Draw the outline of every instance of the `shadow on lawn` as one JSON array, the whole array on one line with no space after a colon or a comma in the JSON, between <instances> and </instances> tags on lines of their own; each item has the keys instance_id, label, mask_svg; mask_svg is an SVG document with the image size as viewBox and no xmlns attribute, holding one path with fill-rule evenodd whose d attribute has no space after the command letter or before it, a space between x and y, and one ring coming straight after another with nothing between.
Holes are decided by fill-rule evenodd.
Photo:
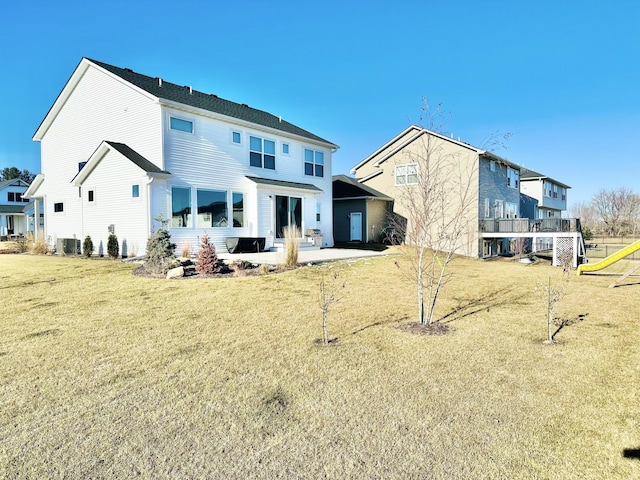
<instances>
[{"instance_id":1,"label":"shadow on lawn","mask_svg":"<svg viewBox=\"0 0 640 480\"><path fill-rule=\"evenodd\" d=\"M624 458L628 458L633 459L640 460L640 449L623 449L623 450L622 454Z\"/></svg>"},{"instance_id":2,"label":"shadow on lawn","mask_svg":"<svg viewBox=\"0 0 640 480\"><path fill-rule=\"evenodd\" d=\"M443 323L449 323L473 315L482 311L487 311L491 308L506 305L514 305L518 297L512 298L511 294L515 289L512 287L506 287L504 288L485 292L479 296L467 298L457 298L458 305L450 312L438 320Z\"/></svg>"}]
</instances>

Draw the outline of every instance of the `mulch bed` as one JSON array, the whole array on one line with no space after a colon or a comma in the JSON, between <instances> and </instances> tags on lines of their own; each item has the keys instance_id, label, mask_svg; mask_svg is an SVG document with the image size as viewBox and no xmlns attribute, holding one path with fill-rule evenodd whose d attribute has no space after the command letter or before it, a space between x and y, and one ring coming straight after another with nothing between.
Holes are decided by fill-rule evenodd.
<instances>
[{"instance_id":1,"label":"mulch bed","mask_svg":"<svg viewBox=\"0 0 640 480\"><path fill-rule=\"evenodd\" d=\"M260 276L265 274L264 269L258 264L250 264L244 262L240 265L234 263L230 265L223 264L220 272L211 274L201 274L196 271L194 265L189 265L183 266L186 274L182 277L171 279L175 280L204 279L219 278L236 278ZM155 274L149 272L141 265L131 272L136 276L151 278L163 279L167 278L165 274ZM279 273L293 269L280 265L276 266L269 266L268 274Z\"/></svg>"},{"instance_id":2,"label":"mulch bed","mask_svg":"<svg viewBox=\"0 0 640 480\"><path fill-rule=\"evenodd\" d=\"M438 322L434 322L430 324L422 324L415 322L411 322L413 323L403 324L397 327L404 332L420 335L445 335L452 332L452 328L448 325L444 323Z\"/></svg>"}]
</instances>

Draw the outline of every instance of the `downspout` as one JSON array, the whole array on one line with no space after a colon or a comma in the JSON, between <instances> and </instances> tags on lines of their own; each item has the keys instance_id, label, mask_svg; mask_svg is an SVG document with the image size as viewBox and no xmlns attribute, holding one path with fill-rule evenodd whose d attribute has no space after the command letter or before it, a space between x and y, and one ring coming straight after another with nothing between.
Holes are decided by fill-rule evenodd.
<instances>
[{"instance_id":1,"label":"downspout","mask_svg":"<svg viewBox=\"0 0 640 480\"><path fill-rule=\"evenodd\" d=\"M153 221L151 217L151 184L154 180L154 177L148 175L148 180L145 185L146 195L146 207L147 215L146 213L147 223L147 238L151 238ZM146 244L145 246L145 252L146 250Z\"/></svg>"}]
</instances>

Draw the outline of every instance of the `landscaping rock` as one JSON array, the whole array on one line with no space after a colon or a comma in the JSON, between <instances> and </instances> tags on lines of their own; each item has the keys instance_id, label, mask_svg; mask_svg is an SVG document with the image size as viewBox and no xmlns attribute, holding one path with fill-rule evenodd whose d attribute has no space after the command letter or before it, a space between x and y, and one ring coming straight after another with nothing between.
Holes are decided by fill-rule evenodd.
<instances>
[{"instance_id":1,"label":"landscaping rock","mask_svg":"<svg viewBox=\"0 0 640 480\"><path fill-rule=\"evenodd\" d=\"M185 272L184 271L184 267L181 266L168 270L166 275L166 279L179 278L183 277Z\"/></svg>"}]
</instances>

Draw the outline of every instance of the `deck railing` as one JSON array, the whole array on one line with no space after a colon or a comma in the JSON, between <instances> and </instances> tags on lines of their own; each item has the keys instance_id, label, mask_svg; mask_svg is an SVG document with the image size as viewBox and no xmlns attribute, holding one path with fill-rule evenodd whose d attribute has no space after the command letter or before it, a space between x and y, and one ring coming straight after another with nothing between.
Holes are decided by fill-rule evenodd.
<instances>
[{"instance_id":1,"label":"deck railing","mask_svg":"<svg viewBox=\"0 0 640 480\"><path fill-rule=\"evenodd\" d=\"M511 219L483 219L479 220L479 231L489 233L532 233L547 232L551 233L566 232L581 232L580 220L576 218L571 219L563 218L529 219L525 218L515 218Z\"/></svg>"}]
</instances>

